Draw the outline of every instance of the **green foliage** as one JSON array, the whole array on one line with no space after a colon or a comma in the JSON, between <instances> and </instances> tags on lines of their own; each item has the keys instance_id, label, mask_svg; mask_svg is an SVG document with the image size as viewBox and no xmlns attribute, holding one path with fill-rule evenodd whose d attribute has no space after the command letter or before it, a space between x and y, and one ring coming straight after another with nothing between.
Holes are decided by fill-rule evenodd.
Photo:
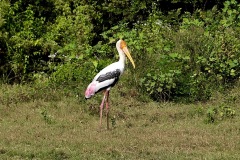
<instances>
[{"instance_id":1,"label":"green foliage","mask_svg":"<svg viewBox=\"0 0 240 160\"><path fill-rule=\"evenodd\" d=\"M208 100L215 91L232 85L240 77L240 66L239 20L240 4L235 0L210 2L201 0L189 1L174 0L170 1L141 1L137 0L132 2L125 0L121 1L77 1L73 0L61 1L31 1L26 2L20 0L12 1L2 0L0 4L0 65L1 81L9 83L17 83L32 82L41 85L41 81L56 86L73 84L86 85L99 70L118 59L114 44L119 38L123 38L127 43L137 66L135 70L129 69L132 76L127 77L128 85L137 88L139 92L145 94L155 100L182 100L190 102Z\"/></svg>"},{"instance_id":2,"label":"green foliage","mask_svg":"<svg viewBox=\"0 0 240 160\"><path fill-rule=\"evenodd\" d=\"M4 0L2 0L0 3L1 8L0 9L0 28L2 29L2 27L6 22L5 16L9 7L9 5L10 5L8 1ZM3 32L1 29L1 32L0 33L3 34ZM1 36L2 38L2 35Z\"/></svg>"},{"instance_id":3,"label":"green foliage","mask_svg":"<svg viewBox=\"0 0 240 160\"><path fill-rule=\"evenodd\" d=\"M135 48L139 48L144 55L143 64L140 63L141 72L139 77L142 77L139 83L141 90L157 100L161 100L166 98L172 98L176 100L197 101L208 100L215 91L226 88L237 80L240 75L239 68L240 70L239 52L240 48L239 44L239 30L236 24L233 26L225 28L221 19L225 18L226 20L225 14L217 13L218 24L214 19L209 19L216 13L213 7L213 11L207 15L202 11L198 11L193 15L186 13L182 15L182 23L180 23L179 28L165 24L159 20L159 16L154 16L146 23L142 25L142 29L138 31L139 35L138 40L143 34L144 40ZM149 60L146 66L145 59ZM232 19L232 15L226 18ZM200 18L205 15L204 19ZM166 96L163 98L164 92ZM225 3L225 8L228 7ZM236 3L232 1L231 3Z\"/></svg>"},{"instance_id":4,"label":"green foliage","mask_svg":"<svg viewBox=\"0 0 240 160\"><path fill-rule=\"evenodd\" d=\"M3 47L6 51L3 55L3 57L7 62L2 70L3 74L8 76L10 82L23 82L33 78L32 77L35 73L45 71L43 72L49 71L48 64L48 55L53 54L57 52L60 56L64 56L68 58L78 57L83 58L89 56L89 44L93 35L92 30L91 17L93 16L93 7L86 5L78 5L77 2L72 10L71 6L71 2L56 2L40 3L37 1L26 4L21 1L17 1L11 5L13 6L7 8L8 13L4 14L5 21L4 26L4 43ZM54 9L50 8L54 5ZM55 16L56 12L59 16Z\"/></svg>"},{"instance_id":5,"label":"green foliage","mask_svg":"<svg viewBox=\"0 0 240 160\"><path fill-rule=\"evenodd\" d=\"M140 82L140 86L144 88L150 95L153 99L158 100L168 100L171 98L172 94L172 93L176 87L176 83L177 79L176 78L181 72L177 70L169 70L169 73L159 73L159 71L156 71L153 75L149 73L143 78L141 78Z\"/></svg>"},{"instance_id":6,"label":"green foliage","mask_svg":"<svg viewBox=\"0 0 240 160\"><path fill-rule=\"evenodd\" d=\"M79 82L90 81L92 77L93 77L95 73L94 71L95 67L94 66L91 62L87 63L80 60L72 60L68 62L63 64L59 64L58 66L54 66L55 70L51 75L50 80L52 82L59 85L64 84L68 84L68 82L72 82L75 81Z\"/></svg>"},{"instance_id":7,"label":"green foliage","mask_svg":"<svg viewBox=\"0 0 240 160\"><path fill-rule=\"evenodd\" d=\"M232 26L234 27L235 25L239 26L240 24L239 22L240 18L239 13L240 15L240 5L238 1L234 0L228 0L230 1L225 1L224 4L224 8L222 10L223 17L221 21L220 22L224 27L228 27Z\"/></svg>"},{"instance_id":8,"label":"green foliage","mask_svg":"<svg viewBox=\"0 0 240 160\"><path fill-rule=\"evenodd\" d=\"M135 86L139 86L139 91L148 95L156 101L173 99L176 100L183 100L188 102L208 100L216 90L223 89L227 87L238 79L239 75L239 47L238 28L234 27L228 28L223 28L221 19L226 18L225 14L216 10L215 6L212 10L207 12L198 10L193 14L187 12L181 15L181 9L174 13L170 13L167 17L160 12L155 12L149 16L148 20L141 23L135 24L134 29L128 29L126 24L115 26L102 34L103 38L110 44L120 38L124 38L127 42L136 61L137 67L132 73L134 76L129 78ZM170 14L174 25L170 25L169 18ZM180 20L176 20L181 16ZM137 81L135 77L139 77Z\"/></svg>"},{"instance_id":9,"label":"green foliage","mask_svg":"<svg viewBox=\"0 0 240 160\"><path fill-rule=\"evenodd\" d=\"M213 123L226 119L232 118L236 116L235 110L233 109L232 108L232 107L224 105L221 105L217 107L212 107L208 108L205 121L207 122L205 123Z\"/></svg>"},{"instance_id":10,"label":"green foliage","mask_svg":"<svg viewBox=\"0 0 240 160\"><path fill-rule=\"evenodd\" d=\"M40 113L43 119L47 124L51 124L54 123L53 117L50 115L46 109L45 107L44 109L42 109Z\"/></svg>"},{"instance_id":11,"label":"green foliage","mask_svg":"<svg viewBox=\"0 0 240 160\"><path fill-rule=\"evenodd\" d=\"M7 16L8 20L6 24L5 23L8 35L8 40L6 41L6 45L9 46L7 54L5 56L7 60L8 60L10 64L6 70L7 73L12 74L11 76L16 80L21 80L27 79L27 74L32 71L36 68L42 66L35 63L40 61L40 59L36 58L40 55L42 42L39 38L39 34L44 28L44 18L35 18L32 5L27 6L25 11L17 12L22 9L21 6L21 2L17 2L10 8L9 8Z\"/></svg>"}]
</instances>

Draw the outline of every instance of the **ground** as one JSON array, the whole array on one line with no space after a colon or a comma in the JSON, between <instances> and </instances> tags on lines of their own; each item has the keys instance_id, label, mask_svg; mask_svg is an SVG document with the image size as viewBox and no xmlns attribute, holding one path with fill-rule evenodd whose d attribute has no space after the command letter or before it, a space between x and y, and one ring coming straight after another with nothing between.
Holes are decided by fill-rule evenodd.
<instances>
[{"instance_id":1,"label":"ground","mask_svg":"<svg viewBox=\"0 0 240 160\"><path fill-rule=\"evenodd\" d=\"M57 90L52 90L44 95L45 91L34 89L30 87L17 85L13 86L6 85L2 85L0 96L0 159L172 159L239 159L240 155L240 118L239 114L240 108L239 97L239 88L232 89L228 95L217 93L207 102L200 102L192 104L185 104L169 102L154 102L150 100L144 102L133 96L129 96L127 91L125 94L119 94L117 86L111 93L110 101L111 103L111 113L110 130L106 130L106 117L104 116L102 129L99 129L99 115L98 111L102 96L100 93L86 102L83 95L65 94L59 94ZM223 110L217 109L224 105L229 110L234 112L230 117ZM215 109L219 112L209 117L211 109ZM212 117L214 121L210 121Z\"/></svg>"}]
</instances>

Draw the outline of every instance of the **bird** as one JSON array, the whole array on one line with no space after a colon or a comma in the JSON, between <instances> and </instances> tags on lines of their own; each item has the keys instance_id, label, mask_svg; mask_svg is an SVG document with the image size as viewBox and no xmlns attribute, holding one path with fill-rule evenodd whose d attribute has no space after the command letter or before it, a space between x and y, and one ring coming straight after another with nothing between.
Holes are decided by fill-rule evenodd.
<instances>
[{"instance_id":1,"label":"bird","mask_svg":"<svg viewBox=\"0 0 240 160\"><path fill-rule=\"evenodd\" d=\"M92 81L88 86L85 92L85 99L89 99L97 93L101 91L103 91L103 97L102 101L100 105L100 117L99 128L101 129L102 121L103 107L105 102L106 107L107 127L108 130L109 128L109 93L111 88L115 86L115 85L118 81L121 75L123 74L125 67L126 55L132 64L134 69L135 69L135 64L133 59L129 51L126 42L121 39L116 42L116 48L119 54L119 61L113 63L104 68L94 77Z\"/></svg>"}]
</instances>

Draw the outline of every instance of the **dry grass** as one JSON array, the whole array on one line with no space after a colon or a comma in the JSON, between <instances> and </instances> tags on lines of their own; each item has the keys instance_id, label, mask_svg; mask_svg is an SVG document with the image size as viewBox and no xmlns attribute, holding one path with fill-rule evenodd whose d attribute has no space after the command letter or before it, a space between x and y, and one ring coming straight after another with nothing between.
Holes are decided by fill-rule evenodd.
<instances>
[{"instance_id":1,"label":"dry grass","mask_svg":"<svg viewBox=\"0 0 240 160\"><path fill-rule=\"evenodd\" d=\"M111 104L111 130L105 130L106 122L103 122L103 129L99 132L98 127L99 120L98 113L98 106L102 98L100 94L87 102L80 97L78 98L72 94L67 95L59 94L58 90L53 90L49 93L45 92L45 96L37 95L44 93L26 86L12 86L2 85L0 94L1 98L0 115L0 159L239 159L240 155L240 114L239 116L240 107L239 98L234 98L239 96L239 88L233 89L227 97L221 94L216 94L210 102L205 103L189 104L159 103L151 102L145 103L137 101L135 97L127 97L128 93L121 89L124 94L119 94L116 89L112 91ZM221 104L228 104L236 113L234 117L216 121L215 123L206 123L207 114L207 109L212 106L217 106Z\"/></svg>"}]
</instances>

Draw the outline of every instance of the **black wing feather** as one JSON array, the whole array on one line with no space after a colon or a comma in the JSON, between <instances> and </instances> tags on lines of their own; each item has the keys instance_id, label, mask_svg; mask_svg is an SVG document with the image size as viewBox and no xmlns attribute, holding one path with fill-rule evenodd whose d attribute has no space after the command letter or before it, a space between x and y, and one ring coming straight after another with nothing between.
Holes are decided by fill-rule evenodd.
<instances>
[{"instance_id":1,"label":"black wing feather","mask_svg":"<svg viewBox=\"0 0 240 160\"><path fill-rule=\"evenodd\" d=\"M102 88L101 88L97 91L96 92L96 93L106 89L109 87L112 87L118 82L119 78L119 77L121 73L119 69L116 70L111 72L106 72L108 73L99 76L96 81L101 82L106 81L104 80L114 79L113 83L108 86L106 86Z\"/></svg>"},{"instance_id":2,"label":"black wing feather","mask_svg":"<svg viewBox=\"0 0 240 160\"><path fill-rule=\"evenodd\" d=\"M117 70L110 72L106 72L108 73L99 76L96 81L101 82L106 81L104 80L114 79L118 79L120 75L121 74L120 69L115 69Z\"/></svg>"}]
</instances>

